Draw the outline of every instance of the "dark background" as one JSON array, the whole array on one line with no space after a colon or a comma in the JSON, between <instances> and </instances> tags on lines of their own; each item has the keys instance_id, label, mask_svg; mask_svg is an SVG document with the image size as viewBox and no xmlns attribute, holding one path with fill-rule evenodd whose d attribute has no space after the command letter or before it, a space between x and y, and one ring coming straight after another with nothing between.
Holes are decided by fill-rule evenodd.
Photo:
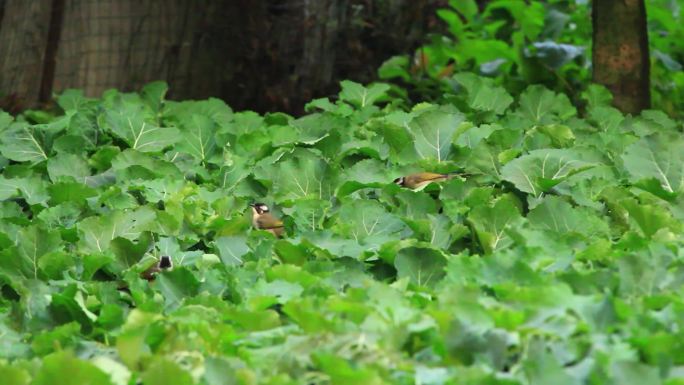
<instances>
[{"instance_id":1,"label":"dark background","mask_svg":"<svg viewBox=\"0 0 684 385\"><path fill-rule=\"evenodd\" d=\"M236 110L281 111L297 114L302 112L304 104L311 99L336 93L339 79L367 82L374 78L379 65L393 54L409 53L425 40L427 34L441 27L434 13L444 0L102 0L0 0L0 108L14 112L43 105L56 93L68 88L82 89L87 96L96 97L109 88L132 91L151 81L164 80L170 84L170 99L222 98Z\"/></svg>"}]
</instances>

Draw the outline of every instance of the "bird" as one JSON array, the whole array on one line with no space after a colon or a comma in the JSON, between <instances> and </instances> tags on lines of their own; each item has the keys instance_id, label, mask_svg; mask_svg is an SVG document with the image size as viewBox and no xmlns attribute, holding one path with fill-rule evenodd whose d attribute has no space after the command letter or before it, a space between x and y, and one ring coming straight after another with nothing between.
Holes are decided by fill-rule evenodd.
<instances>
[{"instance_id":1,"label":"bird","mask_svg":"<svg viewBox=\"0 0 684 385\"><path fill-rule=\"evenodd\" d=\"M283 222L271 214L268 206L263 203L254 203L249 205L252 209L252 224L254 228L270 232L280 239L284 234L284 227Z\"/></svg>"},{"instance_id":2,"label":"bird","mask_svg":"<svg viewBox=\"0 0 684 385\"><path fill-rule=\"evenodd\" d=\"M153 281L157 274L165 270L169 270L173 268L173 264L172 260L169 256L165 256L165 255L160 257L159 261L158 261L140 274L141 278L142 278L148 281Z\"/></svg>"},{"instance_id":3,"label":"bird","mask_svg":"<svg viewBox=\"0 0 684 385\"><path fill-rule=\"evenodd\" d=\"M173 263L171 257L164 255L157 261L155 263L139 274L140 278L144 279L151 283L155 280L157 274L163 271L167 271L173 268ZM117 290L131 294L131 291L127 284L123 282L119 282Z\"/></svg>"},{"instance_id":4,"label":"bird","mask_svg":"<svg viewBox=\"0 0 684 385\"><path fill-rule=\"evenodd\" d=\"M427 185L433 182L439 182L447 180L459 175L466 175L459 172L454 172L442 174L443 173L419 172L394 179L394 183L402 187L408 188L417 191L424 189Z\"/></svg>"}]
</instances>

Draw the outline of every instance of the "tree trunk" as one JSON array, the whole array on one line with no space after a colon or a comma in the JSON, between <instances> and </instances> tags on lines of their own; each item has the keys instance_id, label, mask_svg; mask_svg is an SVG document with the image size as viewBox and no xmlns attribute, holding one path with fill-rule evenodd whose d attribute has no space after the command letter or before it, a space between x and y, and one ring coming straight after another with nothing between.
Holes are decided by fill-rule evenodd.
<instances>
[{"instance_id":1,"label":"tree trunk","mask_svg":"<svg viewBox=\"0 0 684 385\"><path fill-rule=\"evenodd\" d=\"M649 73L650 67L645 5L643 0L594 0L592 5L593 33L593 77L594 81L607 87L614 95L614 105L623 112L635 114L650 107L650 90Z\"/></svg>"}]
</instances>

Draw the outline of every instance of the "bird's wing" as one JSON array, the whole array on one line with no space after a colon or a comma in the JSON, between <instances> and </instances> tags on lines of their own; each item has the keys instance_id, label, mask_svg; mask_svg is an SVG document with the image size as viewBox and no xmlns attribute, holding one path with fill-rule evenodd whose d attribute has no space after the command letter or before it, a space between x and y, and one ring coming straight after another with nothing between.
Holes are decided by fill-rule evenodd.
<instances>
[{"instance_id":1,"label":"bird's wing","mask_svg":"<svg viewBox=\"0 0 684 385\"><path fill-rule=\"evenodd\" d=\"M262 229L273 229L282 228L283 226L283 222L269 215L263 215L260 217L256 219L259 228Z\"/></svg>"}]
</instances>

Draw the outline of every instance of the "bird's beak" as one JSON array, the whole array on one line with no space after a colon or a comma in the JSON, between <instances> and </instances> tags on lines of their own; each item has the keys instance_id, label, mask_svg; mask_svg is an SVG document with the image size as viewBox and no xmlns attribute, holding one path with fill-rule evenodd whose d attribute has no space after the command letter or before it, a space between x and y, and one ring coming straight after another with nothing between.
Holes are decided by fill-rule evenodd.
<instances>
[{"instance_id":1,"label":"bird's beak","mask_svg":"<svg viewBox=\"0 0 684 385\"><path fill-rule=\"evenodd\" d=\"M249 206L250 207L254 208L256 205L255 203L250 203Z\"/></svg>"}]
</instances>

